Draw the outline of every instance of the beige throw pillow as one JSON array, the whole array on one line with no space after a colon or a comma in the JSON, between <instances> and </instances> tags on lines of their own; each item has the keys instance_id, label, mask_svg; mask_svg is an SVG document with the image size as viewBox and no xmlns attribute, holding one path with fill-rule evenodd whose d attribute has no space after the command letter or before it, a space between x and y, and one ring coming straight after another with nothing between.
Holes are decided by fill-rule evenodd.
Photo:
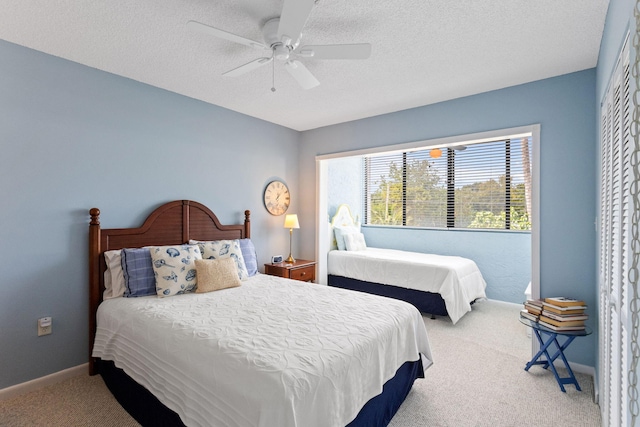
<instances>
[{"instance_id":1,"label":"beige throw pillow","mask_svg":"<svg viewBox=\"0 0 640 427\"><path fill-rule=\"evenodd\" d=\"M229 258L199 260L195 261L197 276L197 286L196 293L201 293L210 292L227 288L237 287L242 284L239 278L236 263L234 259L229 257Z\"/></svg>"}]
</instances>

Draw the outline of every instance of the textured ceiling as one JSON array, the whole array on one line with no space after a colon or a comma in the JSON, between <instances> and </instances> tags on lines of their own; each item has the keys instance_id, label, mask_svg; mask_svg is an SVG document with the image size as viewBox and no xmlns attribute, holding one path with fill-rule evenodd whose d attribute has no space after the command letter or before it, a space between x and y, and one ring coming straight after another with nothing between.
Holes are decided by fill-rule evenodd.
<instances>
[{"instance_id":1,"label":"textured ceiling","mask_svg":"<svg viewBox=\"0 0 640 427\"><path fill-rule=\"evenodd\" d=\"M317 0L303 31L303 44L371 43L371 58L364 60L319 60L305 57L302 61L322 84L310 90L302 90L280 63L274 63L276 92L272 92L272 64L238 77L225 77L220 74L263 55L257 50L190 30L184 25L190 20L195 20L247 38L262 41L261 27L267 20L280 15L283 0L102 0L0 0L0 38L21 45L291 128L305 130L433 103L591 68L596 64L609 0L405 0L383 1L359 0Z\"/></svg>"}]
</instances>

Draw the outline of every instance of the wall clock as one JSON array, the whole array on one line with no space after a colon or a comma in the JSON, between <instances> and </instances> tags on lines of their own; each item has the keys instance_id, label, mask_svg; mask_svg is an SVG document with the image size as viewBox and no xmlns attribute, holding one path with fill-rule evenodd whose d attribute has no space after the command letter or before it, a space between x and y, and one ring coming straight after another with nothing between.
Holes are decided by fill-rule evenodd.
<instances>
[{"instance_id":1,"label":"wall clock","mask_svg":"<svg viewBox=\"0 0 640 427\"><path fill-rule=\"evenodd\" d=\"M279 180L275 180L270 182L265 189L264 196L264 201L265 207L270 214L278 216L284 214L287 210L290 204L290 195L289 190L286 184Z\"/></svg>"}]
</instances>

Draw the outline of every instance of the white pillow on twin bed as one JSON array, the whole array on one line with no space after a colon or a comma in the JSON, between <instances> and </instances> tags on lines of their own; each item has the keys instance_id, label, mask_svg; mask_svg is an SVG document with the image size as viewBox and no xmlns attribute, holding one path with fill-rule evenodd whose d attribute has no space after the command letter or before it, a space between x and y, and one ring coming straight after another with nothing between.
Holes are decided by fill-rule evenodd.
<instances>
[{"instance_id":1,"label":"white pillow on twin bed","mask_svg":"<svg viewBox=\"0 0 640 427\"><path fill-rule=\"evenodd\" d=\"M150 247L150 251L153 268L156 280L156 292L159 297L166 297L195 291L197 284L197 278L195 260L202 259L200 248L196 245L177 245L171 246Z\"/></svg>"},{"instance_id":2,"label":"white pillow on twin bed","mask_svg":"<svg viewBox=\"0 0 640 427\"><path fill-rule=\"evenodd\" d=\"M233 258L236 264L239 278L243 281L248 279L249 276L240 245L239 240L230 240L202 241L190 240L189 243L198 245L202 255L202 259L214 259Z\"/></svg>"},{"instance_id":3,"label":"white pillow on twin bed","mask_svg":"<svg viewBox=\"0 0 640 427\"><path fill-rule=\"evenodd\" d=\"M106 265L106 269L104 273L104 281L105 289L103 295L103 300L120 297L124 296L125 288L125 281L121 261L121 250L111 250L104 253Z\"/></svg>"},{"instance_id":4,"label":"white pillow on twin bed","mask_svg":"<svg viewBox=\"0 0 640 427\"><path fill-rule=\"evenodd\" d=\"M362 233L353 233L344 235L345 246L347 251L358 251L367 249L364 236Z\"/></svg>"},{"instance_id":5,"label":"white pillow on twin bed","mask_svg":"<svg viewBox=\"0 0 640 427\"><path fill-rule=\"evenodd\" d=\"M345 242L345 236L349 234L360 233L360 227L356 226L334 226L334 232L338 249L339 250L347 250Z\"/></svg>"}]
</instances>

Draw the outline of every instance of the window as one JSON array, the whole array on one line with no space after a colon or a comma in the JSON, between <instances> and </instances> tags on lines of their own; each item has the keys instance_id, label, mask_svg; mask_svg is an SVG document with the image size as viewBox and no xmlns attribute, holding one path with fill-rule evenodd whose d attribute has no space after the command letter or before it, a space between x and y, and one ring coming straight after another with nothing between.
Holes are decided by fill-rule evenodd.
<instances>
[{"instance_id":1,"label":"window","mask_svg":"<svg viewBox=\"0 0 640 427\"><path fill-rule=\"evenodd\" d=\"M445 148L432 148L364 156L365 224L421 227L530 230L531 190L530 137L515 139L505 139L488 142L466 144Z\"/></svg>"}]
</instances>

